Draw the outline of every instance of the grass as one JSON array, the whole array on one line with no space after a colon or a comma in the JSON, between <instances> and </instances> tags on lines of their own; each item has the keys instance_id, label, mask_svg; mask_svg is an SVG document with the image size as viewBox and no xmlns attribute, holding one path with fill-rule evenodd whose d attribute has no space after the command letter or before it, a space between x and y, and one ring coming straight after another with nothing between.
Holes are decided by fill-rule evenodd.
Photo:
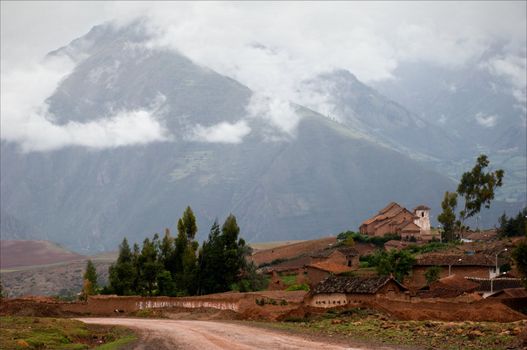
<instances>
[{"instance_id":1,"label":"grass","mask_svg":"<svg viewBox=\"0 0 527 350\"><path fill-rule=\"evenodd\" d=\"M2 333L0 340L0 349L44 349L65 350L90 349L92 348L110 350L108 349L116 349L136 339L134 333L126 328L95 325L88 325L76 320L68 319L27 317L0 317L0 326Z\"/></svg>"},{"instance_id":2,"label":"grass","mask_svg":"<svg viewBox=\"0 0 527 350\"><path fill-rule=\"evenodd\" d=\"M332 311L312 319L289 319L285 322L265 324L269 327L315 335L323 335L348 339L354 339L358 341L397 346L408 346L426 349L433 349L456 350L460 349L473 350L481 349L494 350L502 350L514 348L520 348L521 334L527 327L527 321L522 321L510 323L484 322L451 322L429 321L395 321L369 310L354 309L339 311Z\"/></svg>"},{"instance_id":3,"label":"grass","mask_svg":"<svg viewBox=\"0 0 527 350\"><path fill-rule=\"evenodd\" d=\"M295 275L282 275L284 276L280 276L281 280L284 282L285 286L290 286L296 283L296 280L297 276Z\"/></svg>"}]
</instances>

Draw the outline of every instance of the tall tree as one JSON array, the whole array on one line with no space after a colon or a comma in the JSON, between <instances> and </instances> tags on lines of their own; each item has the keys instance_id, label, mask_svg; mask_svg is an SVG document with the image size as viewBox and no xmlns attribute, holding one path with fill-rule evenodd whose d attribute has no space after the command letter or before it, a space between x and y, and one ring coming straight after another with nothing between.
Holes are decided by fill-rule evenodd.
<instances>
[{"instance_id":1,"label":"tall tree","mask_svg":"<svg viewBox=\"0 0 527 350\"><path fill-rule=\"evenodd\" d=\"M116 263L112 264L109 269L109 277L110 289L115 293L119 295L130 295L134 293L133 287L133 283L136 277L136 272L135 272L132 260L133 256L126 238L124 238L119 248L119 255Z\"/></svg>"},{"instance_id":2,"label":"tall tree","mask_svg":"<svg viewBox=\"0 0 527 350\"><path fill-rule=\"evenodd\" d=\"M171 235L170 231L167 227L165 230L165 234L162 240L160 247L160 259L163 265L166 270L170 270L170 264L171 258L174 253L174 240Z\"/></svg>"},{"instance_id":3,"label":"tall tree","mask_svg":"<svg viewBox=\"0 0 527 350\"><path fill-rule=\"evenodd\" d=\"M153 295L157 287L157 278L162 269L162 265L158 259L156 248L156 239L154 235L154 239L151 241L147 238L144 240L139 261L141 278L143 289L147 295Z\"/></svg>"},{"instance_id":4,"label":"tall tree","mask_svg":"<svg viewBox=\"0 0 527 350\"><path fill-rule=\"evenodd\" d=\"M216 220L215 220L210 230L208 238L204 241L200 250L198 262L199 269L198 284L198 294L206 294L224 291L226 290L222 282L222 278L224 270L224 261L223 256L224 248L220 228Z\"/></svg>"},{"instance_id":5,"label":"tall tree","mask_svg":"<svg viewBox=\"0 0 527 350\"><path fill-rule=\"evenodd\" d=\"M198 229L197 227L196 220L195 216L190 206L187 206L182 216L178 221L177 228L178 226L178 232L184 232L186 235L188 240L190 241L194 240L196 234Z\"/></svg>"},{"instance_id":6,"label":"tall tree","mask_svg":"<svg viewBox=\"0 0 527 350\"><path fill-rule=\"evenodd\" d=\"M98 283L97 281L98 277L96 269L92 261L88 259L85 272L83 276L83 280L85 281L89 281L90 287L85 291L86 295L86 296L91 295L97 294L99 289Z\"/></svg>"},{"instance_id":7,"label":"tall tree","mask_svg":"<svg viewBox=\"0 0 527 350\"><path fill-rule=\"evenodd\" d=\"M222 227L222 237L224 249L225 249L223 258L225 263L224 275L223 275L225 286L228 287L237 280L237 276L240 274L243 263L242 259L243 259L242 252L238 243L238 237L240 230L234 215L230 214L226 219Z\"/></svg>"},{"instance_id":8,"label":"tall tree","mask_svg":"<svg viewBox=\"0 0 527 350\"><path fill-rule=\"evenodd\" d=\"M462 175L460 183L458 186L457 191L464 199L464 209L460 211L461 224L463 224L465 220L480 212L482 206L489 208L492 200L494 199L495 189L502 186L502 180L504 175L504 171L501 168L493 172L485 172L485 169L490 163L487 156L483 154L477 158L476 164L470 172L466 172Z\"/></svg>"},{"instance_id":9,"label":"tall tree","mask_svg":"<svg viewBox=\"0 0 527 350\"><path fill-rule=\"evenodd\" d=\"M444 196L441 206L443 211L437 218L443 227L442 238L445 241L454 241L455 237L456 216L455 211L457 204L457 193L451 193L447 191Z\"/></svg>"}]
</instances>

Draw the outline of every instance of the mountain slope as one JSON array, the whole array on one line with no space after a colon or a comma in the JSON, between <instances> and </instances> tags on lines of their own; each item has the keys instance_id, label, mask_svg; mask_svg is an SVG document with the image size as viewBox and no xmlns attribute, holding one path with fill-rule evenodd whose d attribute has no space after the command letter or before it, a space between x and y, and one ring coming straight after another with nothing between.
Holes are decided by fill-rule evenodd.
<instances>
[{"instance_id":1,"label":"mountain slope","mask_svg":"<svg viewBox=\"0 0 527 350\"><path fill-rule=\"evenodd\" d=\"M1 143L1 209L16 214L19 221L29 223L52 240L79 251L114 250L124 235L136 242L166 227L173 228L184 208L189 204L195 210L200 228L198 239L204 239L214 218L222 219L231 212L238 217L244 238L251 240L307 239L357 228L359 223L390 201L397 201L409 207L427 203L436 214L443 192L454 188L454 183L446 177L433 171L383 142L378 142L350 127L333 121L301 106L292 106L301 117L297 131L293 136L276 132L266 119L247 115L246 109L253 92L240 83L193 63L179 53L148 48L141 44L144 35L135 28L118 30L106 26L94 28L91 34L54 53L81 57L73 73L64 80L48 101L57 123L82 122L104 118L119 109L148 108L155 100L162 120L173 137L170 141L100 150L71 147L51 152L23 154L14 144ZM235 122L244 120L252 131L239 143L198 142L190 136L195 125L212 126L222 122Z\"/></svg>"}]
</instances>

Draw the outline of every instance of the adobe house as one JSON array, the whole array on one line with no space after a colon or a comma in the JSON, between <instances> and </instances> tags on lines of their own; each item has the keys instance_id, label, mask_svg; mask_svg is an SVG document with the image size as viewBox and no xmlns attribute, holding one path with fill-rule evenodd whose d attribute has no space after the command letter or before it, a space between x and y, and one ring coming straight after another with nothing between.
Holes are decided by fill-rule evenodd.
<instances>
[{"instance_id":1,"label":"adobe house","mask_svg":"<svg viewBox=\"0 0 527 350\"><path fill-rule=\"evenodd\" d=\"M413 237L419 241L422 237L430 232L430 220L429 216L430 208L423 205L417 207L411 212L397 203L393 202L382 209L373 217L363 222L359 229L361 234L376 236L383 236L386 234L393 233L401 235L402 239L409 239Z\"/></svg>"},{"instance_id":2,"label":"adobe house","mask_svg":"<svg viewBox=\"0 0 527 350\"><path fill-rule=\"evenodd\" d=\"M317 252L311 255L311 263L326 262L357 268L359 267L359 252L352 247L340 247L336 249L328 249Z\"/></svg>"},{"instance_id":3,"label":"adobe house","mask_svg":"<svg viewBox=\"0 0 527 350\"><path fill-rule=\"evenodd\" d=\"M421 298L433 297L438 298L449 298L456 297L461 295L475 292L479 286L478 284L463 277L458 275L452 275L440 279L430 284L427 288L427 290L423 290L418 293Z\"/></svg>"},{"instance_id":4,"label":"adobe house","mask_svg":"<svg viewBox=\"0 0 527 350\"><path fill-rule=\"evenodd\" d=\"M313 286L317 284L324 279L332 275L337 275L350 272L353 269L345 265L340 264L336 264L331 262L322 261L322 262L313 263L306 266L307 277L311 286Z\"/></svg>"},{"instance_id":5,"label":"adobe house","mask_svg":"<svg viewBox=\"0 0 527 350\"><path fill-rule=\"evenodd\" d=\"M425 273L428 268L436 266L441 267L440 275L440 279L454 274L463 277L493 278L499 274L499 266L506 262L499 258L498 271L496 271L496 261L494 256L479 254L468 255L464 254L441 254L433 253L429 254L421 255L413 266L411 275L405 281L405 285L418 289L426 285Z\"/></svg>"},{"instance_id":6,"label":"adobe house","mask_svg":"<svg viewBox=\"0 0 527 350\"><path fill-rule=\"evenodd\" d=\"M393 277L387 276L381 277L377 276L371 277L348 277L330 276L318 284L306 298L305 301L309 306L321 308L328 308L348 305L365 299L369 299L379 297L391 297L402 296L407 291L406 287L396 281Z\"/></svg>"}]
</instances>

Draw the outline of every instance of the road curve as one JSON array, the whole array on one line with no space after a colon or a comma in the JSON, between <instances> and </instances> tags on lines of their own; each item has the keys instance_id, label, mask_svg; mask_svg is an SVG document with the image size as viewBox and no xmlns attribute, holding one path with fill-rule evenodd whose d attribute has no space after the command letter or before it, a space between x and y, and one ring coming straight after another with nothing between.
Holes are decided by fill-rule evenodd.
<instances>
[{"instance_id":1,"label":"road curve","mask_svg":"<svg viewBox=\"0 0 527 350\"><path fill-rule=\"evenodd\" d=\"M301 337L270 330L236 324L211 321L140 319L125 318L78 318L81 322L109 325L120 325L138 330L141 335L141 343L156 345L144 346L140 344L133 346L134 349L165 349L214 350L219 349L240 350L267 349L278 350L291 349L344 350L366 350L363 348L351 347L308 340Z\"/></svg>"}]
</instances>

